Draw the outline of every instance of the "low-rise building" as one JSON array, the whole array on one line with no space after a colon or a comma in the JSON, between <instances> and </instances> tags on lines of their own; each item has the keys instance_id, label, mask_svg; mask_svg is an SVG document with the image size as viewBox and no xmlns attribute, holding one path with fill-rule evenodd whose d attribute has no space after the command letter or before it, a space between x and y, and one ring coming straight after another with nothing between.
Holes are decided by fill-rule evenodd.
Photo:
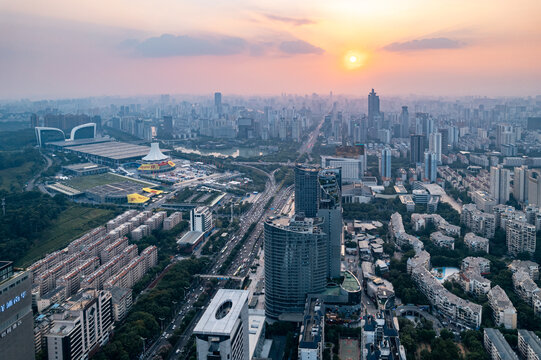
<instances>
[{"instance_id":1,"label":"low-rise building","mask_svg":"<svg viewBox=\"0 0 541 360\"><path fill-rule=\"evenodd\" d=\"M520 360L514 351L511 348L500 331L496 329L490 328L484 328L484 346L489 355L492 360Z\"/></svg>"},{"instance_id":2,"label":"low-rise building","mask_svg":"<svg viewBox=\"0 0 541 360\"><path fill-rule=\"evenodd\" d=\"M472 232L468 233L464 236L464 242L465 244L468 249L474 252L483 252L488 253L489 251L489 240L486 238L479 236L476 235Z\"/></svg>"},{"instance_id":3,"label":"low-rise building","mask_svg":"<svg viewBox=\"0 0 541 360\"><path fill-rule=\"evenodd\" d=\"M522 359L529 360L541 360L541 341L537 335L534 332L523 329L518 329L518 349Z\"/></svg>"},{"instance_id":4,"label":"low-rise building","mask_svg":"<svg viewBox=\"0 0 541 360\"><path fill-rule=\"evenodd\" d=\"M299 338L298 355L299 360L323 360L324 340L325 312L322 302L315 298L309 298L307 301L304 317L303 324L301 327Z\"/></svg>"},{"instance_id":5,"label":"low-rise building","mask_svg":"<svg viewBox=\"0 0 541 360\"><path fill-rule=\"evenodd\" d=\"M503 326L507 329L515 329L517 326L517 312L515 308L505 292L501 287L497 285L490 290L487 295L490 307L491 307L494 321L497 326Z\"/></svg>"},{"instance_id":6,"label":"low-rise building","mask_svg":"<svg viewBox=\"0 0 541 360\"><path fill-rule=\"evenodd\" d=\"M447 236L442 233L439 231L435 232L433 232L430 236L430 240L437 246L449 249L454 250L454 244L455 240L453 237Z\"/></svg>"}]
</instances>

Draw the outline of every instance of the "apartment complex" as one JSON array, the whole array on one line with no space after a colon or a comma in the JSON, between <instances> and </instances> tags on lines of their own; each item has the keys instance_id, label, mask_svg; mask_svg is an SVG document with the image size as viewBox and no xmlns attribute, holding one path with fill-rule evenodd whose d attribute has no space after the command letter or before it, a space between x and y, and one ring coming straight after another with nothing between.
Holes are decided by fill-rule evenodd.
<instances>
[{"instance_id":1,"label":"apartment complex","mask_svg":"<svg viewBox=\"0 0 541 360\"><path fill-rule=\"evenodd\" d=\"M490 290L487 295L488 301L493 313L493 317L494 321L497 326L503 326L507 329L515 329L517 326L517 312L515 308L505 292L501 287L497 285Z\"/></svg>"},{"instance_id":2,"label":"apartment complex","mask_svg":"<svg viewBox=\"0 0 541 360\"><path fill-rule=\"evenodd\" d=\"M474 252L482 252L489 253L489 240L486 238L479 236L475 235L475 233L471 232L467 233L464 237L464 242L465 244L468 249Z\"/></svg>"},{"instance_id":3,"label":"apartment complex","mask_svg":"<svg viewBox=\"0 0 541 360\"><path fill-rule=\"evenodd\" d=\"M427 254L422 253L422 255L416 255L415 257L419 256L423 257L422 261L413 260L410 264L412 278L420 290L428 299L440 314L447 318L453 323L461 327L471 329L477 329L481 324L482 310L482 306L463 299L455 295L446 289L434 276L425 265Z\"/></svg>"},{"instance_id":4,"label":"apartment complex","mask_svg":"<svg viewBox=\"0 0 541 360\"><path fill-rule=\"evenodd\" d=\"M508 253L515 256L521 253L526 252L532 254L535 252L536 244L536 230L535 226L522 221L513 220L507 221L506 228L506 237Z\"/></svg>"},{"instance_id":5,"label":"apartment complex","mask_svg":"<svg viewBox=\"0 0 541 360\"><path fill-rule=\"evenodd\" d=\"M529 331L524 329L518 329L518 349L522 359L529 360L541 360L541 341L537 335L533 331Z\"/></svg>"},{"instance_id":6,"label":"apartment complex","mask_svg":"<svg viewBox=\"0 0 541 360\"><path fill-rule=\"evenodd\" d=\"M500 331L496 329L490 328L484 328L484 346L489 355L492 360L520 360L514 351L511 348Z\"/></svg>"},{"instance_id":7,"label":"apartment complex","mask_svg":"<svg viewBox=\"0 0 541 360\"><path fill-rule=\"evenodd\" d=\"M496 225L496 217L492 214L483 212L477 209L476 204L467 204L462 207L461 219L461 223L468 227L472 232L485 238L493 238L495 233Z\"/></svg>"}]
</instances>

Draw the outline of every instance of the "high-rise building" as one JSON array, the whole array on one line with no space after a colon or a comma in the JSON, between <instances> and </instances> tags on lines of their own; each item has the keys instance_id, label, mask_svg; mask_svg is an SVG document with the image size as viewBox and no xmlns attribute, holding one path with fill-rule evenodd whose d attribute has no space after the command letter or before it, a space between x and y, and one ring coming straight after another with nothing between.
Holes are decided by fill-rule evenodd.
<instances>
[{"instance_id":1,"label":"high-rise building","mask_svg":"<svg viewBox=\"0 0 541 360\"><path fill-rule=\"evenodd\" d=\"M376 126L376 122L379 118L381 116L380 111L380 105L379 96L377 96L375 91L372 89L368 96L368 115L369 127L373 127Z\"/></svg>"},{"instance_id":2,"label":"high-rise building","mask_svg":"<svg viewBox=\"0 0 541 360\"><path fill-rule=\"evenodd\" d=\"M391 177L391 150L388 148L384 148L381 153L379 164L379 168L381 178L390 179Z\"/></svg>"},{"instance_id":3,"label":"high-rise building","mask_svg":"<svg viewBox=\"0 0 541 360\"><path fill-rule=\"evenodd\" d=\"M429 151L435 154L438 164L441 164L442 144L442 134L438 132L434 132L430 134L429 135Z\"/></svg>"},{"instance_id":4,"label":"high-rise building","mask_svg":"<svg viewBox=\"0 0 541 360\"><path fill-rule=\"evenodd\" d=\"M496 166L492 166L490 170L490 189L492 197L494 197L499 204L506 204L509 200L509 193L511 177L510 174L510 170L507 169L500 165Z\"/></svg>"},{"instance_id":5,"label":"high-rise building","mask_svg":"<svg viewBox=\"0 0 541 360\"><path fill-rule=\"evenodd\" d=\"M173 130L173 120L172 116L168 115L164 116L163 117L163 131L168 134L172 134Z\"/></svg>"},{"instance_id":6,"label":"high-rise building","mask_svg":"<svg viewBox=\"0 0 541 360\"><path fill-rule=\"evenodd\" d=\"M317 214L320 192L320 187L318 183L318 174L320 170L319 168L300 165L295 167L295 214L303 214L308 217L315 217Z\"/></svg>"},{"instance_id":7,"label":"high-rise building","mask_svg":"<svg viewBox=\"0 0 541 360\"><path fill-rule=\"evenodd\" d=\"M506 220L506 239L508 251L509 254L515 256L521 253L526 252L533 254L536 248L536 226L519 220Z\"/></svg>"},{"instance_id":8,"label":"high-rise building","mask_svg":"<svg viewBox=\"0 0 541 360\"><path fill-rule=\"evenodd\" d=\"M425 136L421 135L410 135L410 163L415 164L422 163L424 159L425 145Z\"/></svg>"},{"instance_id":9,"label":"high-rise building","mask_svg":"<svg viewBox=\"0 0 541 360\"><path fill-rule=\"evenodd\" d=\"M196 338L197 356L197 360L249 360L249 339L248 298L249 292L245 290L219 289L198 322L193 331Z\"/></svg>"},{"instance_id":10,"label":"high-rise building","mask_svg":"<svg viewBox=\"0 0 541 360\"><path fill-rule=\"evenodd\" d=\"M190 215L191 231L197 231L205 233L209 231L213 228L213 217L211 212L209 208L205 206L201 206L191 210Z\"/></svg>"},{"instance_id":11,"label":"high-rise building","mask_svg":"<svg viewBox=\"0 0 541 360\"><path fill-rule=\"evenodd\" d=\"M527 171L527 203L531 205L541 206L541 173L539 169L532 169Z\"/></svg>"},{"instance_id":12,"label":"high-rise building","mask_svg":"<svg viewBox=\"0 0 541 360\"><path fill-rule=\"evenodd\" d=\"M35 359L34 346L33 317L32 310L32 295L31 290L32 284L31 273L27 271L14 271L12 262L8 261L0 261L0 358L11 359Z\"/></svg>"},{"instance_id":13,"label":"high-rise building","mask_svg":"<svg viewBox=\"0 0 541 360\"><path fill-rule=\"evenodd\" d=\"M424 157L424 177L430 182L435 182L437 178L437 156L435 153L431 152L425 152Z\"/></svg>"},{"instance_id":14,"label":"high-rise building","mask_svg":"<svg viewBox=\"0 0 541 360\"><path fill-rule=\"evenodd\" d=\"M112 296L109 291L86 290L79 292L68 300L54 317L52 326L49 333L46 335L47 341L48 355L49 359L68 360L86 358L94 351L107 342L113 325L113 317Z\"/></svg>"},{"instance_id":15,"label":"high-rise building","mask_svg":"<svg viewBox=\"0 0 541 360\"><path fill-rule=\"evenodd\" d=\"M302 317L307 293L319 293L325 289L327 274L327 237L320 228L323 219L315 218L307 218L296 214L293 218L280 217L267 219L264 225L265 242L264 240L265 262L264 268L265 274L265 312L268 317L276 319L281 315L292 314Z\"/></svg>"},{"instance_id":16,"label":"high-rise building","mask_svg":"<svg viewBox=\"0 0 541 360\"><path fill-rule=\"evenodd\" d=\"M215 92L214 95L214 102L215 112L219 115L223 114L222 113L222 96L221 92Z\"/></svg>"},{"instance_id":17,"label":"high-rise building","mask_svg":"<svg viewBox=\"0 0 541 360\"><path fill-rule=\"evenodd\" d=\"M440 129L439 132L441 135L441 150L443 154L447 154L449 151L449 129L445 128L446 129Z\"/></svg>"},{"instance_id":18,"label":"high-rise building","mask_svg":"<svg viewBox=\"0 0 541 360\"><path fill-rule=\"evenodd\" d=\"M332 278L336 278L340 277L341 263L341 249L343 230L343 222L341 200L341 169L325 169L319 172L318 178L321 194L317 216L323 220L320 226L327 239L327 277Z\"/></svg>"},{"instance_id":19,"label":"high-rise building","mask_svg":"<svg viewBox=\"0 0 541 360\"><path fill-rule=\"evenodd\" d=\"M407 106L402 106L402 111L400 117L401 133L401 137L405 138L409 137L410 133L410 126L408 108Z\"/></svg>"},{"instance_id":20,"label":"high-rise building","mask_svg":"<svg viewBox=\"0 0 541 360\"><path fill-rule=\"evenodd\" d=\"M514 168L513 191L513 195L516 200L520 203L524 203L528 202L528 167L524 165L522 166Z\"/></svg>"},{"instance_id":21,"label":"high-rise building","mask_svg":"<svg viewBox=\"0 0 541 360\"><path fill-rule=\"evenodd\" d=\"M513 128L511 125L503 124L498 124L496 128L496 144L498 148L502 145L513 144L515 143Z\"/></svg>"}]
</instances>

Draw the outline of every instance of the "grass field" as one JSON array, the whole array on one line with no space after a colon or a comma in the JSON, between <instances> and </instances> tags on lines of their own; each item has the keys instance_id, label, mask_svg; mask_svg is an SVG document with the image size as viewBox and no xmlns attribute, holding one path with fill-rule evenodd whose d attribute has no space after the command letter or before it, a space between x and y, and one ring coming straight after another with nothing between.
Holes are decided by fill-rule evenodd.
<instances>
[{"instance_id":1,"label":"grass field","mask_svg":"<svg viewBox=\"0 0 541 360\"><path fill-rule=\"evenodd\" d=\"M339 356L341 360L360 360L360 356L359 341L355 339L348 338L340 339L339 346Z\"/></svg>"},{"instance_id":2,"label":"grass field","mask_svg":"<svg viewBox=\"0 0 541 360\"><path fill-rule=\"evenodd\" d=\"M84 191L96 186L120 182L129 181L139 183L144 187L152 187L156 185L141 180L137 180L121 176L111 173L105 173L103 174L75 177L71 179L61 182L64 184L80 191Z\"/></svg>"},{"instance_id":3,"label":"grass field","mask_svg":"<svg viewBox=\"0 0 541 360\"><path fill-rule=\"evenodd\" d=\"M46 254L60 249L64 247L71 241L80 236L89 230L104 224L115 215L113 210L110 210L77 206L72 206L61 213L53 222L52 226L45 230L26 255L19 262L18 266L27 266L42 257Z\"/></svg>"},{"instance_id":4,"label":"grass field","mask_svg":"<svg viewBox=\"0 0 541 360\"><path fill-rule=\"evenodd\" d=\"M21 191L23 188L25 182L29 180L32 176L32 166L34 166L34 162L27 162L22 165L18 167L11 168L0 170L0 190L12 191Z\"/></svg>"}]
</instances>

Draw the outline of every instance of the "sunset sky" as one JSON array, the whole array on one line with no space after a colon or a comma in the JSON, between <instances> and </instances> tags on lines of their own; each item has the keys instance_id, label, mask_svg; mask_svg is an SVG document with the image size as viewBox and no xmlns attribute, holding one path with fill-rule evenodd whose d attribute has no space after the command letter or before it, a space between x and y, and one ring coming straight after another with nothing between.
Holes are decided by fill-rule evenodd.
<instances>
[{"instance_id":1,"label":"sunset sky","mask_svg":"<svg viewBox=\"0 0 541 360\"><path fill-rule=\"evenodd\" d=\"M217 91L232 94L329 93L365 95L372 86L381 94L522 96L541 94L541 1L537 0L306 0L300 1L186 0L17 0L0 2L0 98L51 98L111 95L178 94L205 94Z\"/></svg>"}]
</instances>

